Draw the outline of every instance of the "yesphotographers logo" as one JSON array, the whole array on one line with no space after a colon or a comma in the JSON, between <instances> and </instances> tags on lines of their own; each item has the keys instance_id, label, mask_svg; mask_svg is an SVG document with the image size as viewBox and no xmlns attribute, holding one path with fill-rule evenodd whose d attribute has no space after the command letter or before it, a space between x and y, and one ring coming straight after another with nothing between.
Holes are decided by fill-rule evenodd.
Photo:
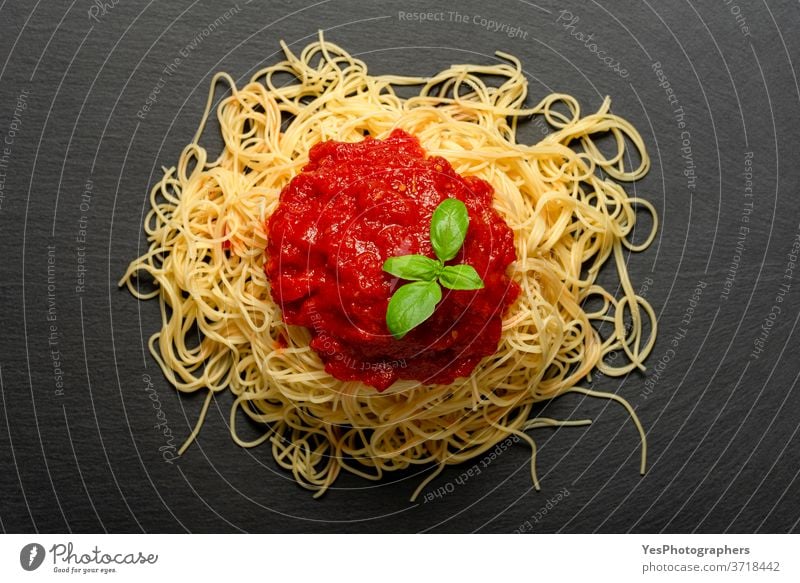
<instances>
[{"instance_id":1,"label":"yesphotographers logo","mask_svg":"<svg viewBox=\"0 0 800 583\"><path fill-rule=\"evenodd\" d=\"M23 569L27 571L33 571L40 567L44 560L46 553L44 547L37 543L30 543L23 547L20 553L20 563Z\"/></svg>"}]
</instances>

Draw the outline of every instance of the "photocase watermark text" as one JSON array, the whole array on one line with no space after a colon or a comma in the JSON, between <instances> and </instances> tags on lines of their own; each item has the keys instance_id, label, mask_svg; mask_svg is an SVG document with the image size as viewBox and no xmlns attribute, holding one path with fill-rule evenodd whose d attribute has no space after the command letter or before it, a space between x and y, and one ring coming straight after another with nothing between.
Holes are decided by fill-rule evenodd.
<instances>
[{"instance_id":1,"label":"photocase watermark text","mask_svg":"<svg viewBox=\"0 0 800 583\"><path fill-rule=\"evenodd\" d=\"M155 564L158 560L158 554L149 554L145 555L141 551L137 553L119 553L112 555L101 551L99 547L95 546L90 552L79 554L75 553L73 543L70 542L66 544L56 544L51 547L50 552L54 564L58 561L70 564Z\"/></svg>"},{"instance_id":2,"label":"photocase watermark text","mask_svg":"<svg viewBox=\"0 0 800 583\"><path fill-rule=\"evenodd\" d=\"M167 420L166 415L162 408L157 392L151 378L147 373L142 375L143 388L151 402L155 413L157 422L154 424L154 428L164 439L164 444L157 449L161 454L164 461L171 464L179 457L175 443L175 439Z\"/></svg>"},{"instance_id":3,"label":"photocase watermark text","mask_svg":"<svg viewBox=\"0 0 800 583\"><path fill-rule=\"evenodd\" d=\"M554 24L559 25L575 39L583 44L589 52L593 54L607 67L622 78L629 78L629 72L622 65L620 60L608 54L607 50L603 48L599 45L594 32L587 33L578 29L577 26L581 19L568 10L560 10Z\"/></svg>"},{"instance_id":4,"label":"photocase watermark text","mask_svg":"<svg viewBox=\"0 0 800 583\"><path fill-rule=\"evenodd\" d=\"M101 22L101 19L105 17L106 15L120 4L121 0L94 0L87 12L89 19L97 23Z\"/></svg>"}]
</instances>

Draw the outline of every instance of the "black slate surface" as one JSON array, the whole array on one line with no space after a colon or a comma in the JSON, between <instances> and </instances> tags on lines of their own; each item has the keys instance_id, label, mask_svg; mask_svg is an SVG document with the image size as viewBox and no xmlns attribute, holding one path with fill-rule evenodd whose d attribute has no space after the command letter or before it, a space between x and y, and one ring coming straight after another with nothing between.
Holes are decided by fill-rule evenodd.
<instances>
[{"instance_id":1,"label":"black slate surface","mask_svg":"<svg viewBox=\"0 0 800 583\"><path fill-rule=\"evenodd\" d=\"M0 526L6 531L334 531L788 532L798 530L800 489L798 319L800 267L787 271L800 231L797 207L800 95L796 71L800 9L793 2L633 2L415 2L179 1L167 2L77 0L73 2L0 2L0 285L2 345L0 352ZM645 375L597 379L594 386L626 396L637 409L650 439L649 472L639 477L637 436L623 409L598 401L567 397L548 406L548 416L595 418L591 428L537 431L541 493L530 488L528 447L516 444L464 480L471 466L449 468L424 491L443 495L415 505L407 501L422 475L411 471L375 484L344 475L327 495L316 501L276 466L267 448L244 451L231 442L226 428L230 399L223 395L213 407L198 443L179 462L164 462L153 393L173 434L185 435L201 404L198 398L179 397L160 374L144 343L158 324L158 304L138 302L114 283L143 247L142 222L147 193L163 165L171 166L194 132L212 73L224 69L240 80L277 57L279 38L298 48L313 39L318 29L368 63L374 73L430 74L455 62L493 63L496 49L513 53L523 61L533 102L551 90L572 93L589 112L610 94L614 109L641 130L654 163L647 178L628 188L656 205L662 224L654 246L628 259L632 279L657 310L660 333ZM151 111L136 117L161 76L166 78ZM168 77L161 71L183 51L188 54ZM405 14L423 11L442 15L421 23ZM86 267L84 289L77 289L80 266ZM526 136L536 140L537 126L528 126Z\"/></svg>"}]
</instances>

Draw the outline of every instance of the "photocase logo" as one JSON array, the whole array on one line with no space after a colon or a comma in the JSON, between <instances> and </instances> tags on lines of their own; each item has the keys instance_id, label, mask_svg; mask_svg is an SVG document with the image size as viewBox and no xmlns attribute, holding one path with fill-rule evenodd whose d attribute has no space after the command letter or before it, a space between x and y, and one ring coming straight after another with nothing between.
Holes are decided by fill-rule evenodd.
<instances>
[{"instance_id":1,"label":"photocase logo","mask_svg":"<svg viewBox=\"0 0 800 583\"><path fill-rule=\"evenodd\" d=\"M20 553L20 563L23 569L27 571L33 571L40 567L45 558L45 550L43 546L37 543L30 543L23 547Z\"/></svg>"}]
</instances>

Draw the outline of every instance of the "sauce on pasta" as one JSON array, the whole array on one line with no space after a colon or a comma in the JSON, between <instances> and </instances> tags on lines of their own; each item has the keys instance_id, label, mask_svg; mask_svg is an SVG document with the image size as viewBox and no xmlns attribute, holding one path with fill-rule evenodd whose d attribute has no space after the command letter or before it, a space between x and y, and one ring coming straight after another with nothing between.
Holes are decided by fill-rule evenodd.
<instances>
[{"instance_id":1,"label":"sauce on pasta","mask_svg":"<svg viewBox=\"0 0 800 583\"><path fill-rule=\"evenodd\" d=\"M400 378L427 383L448 384L468 375L482 358L496 352L500 338L503 312L519 295L519 285L506 273L510 264L516 260L513 233L493 207L494 190L487 181L474 177L460 177L443 157L427 157L416 138L398 129L385 139L368 139L352 143L326 141L312 147L305 169L283 189L278 206L267 223L269 237L266 269L273 295L287 324L305 326L311 334L310 346L324 362L326 372L343 381L359 381L383 391ZM446 290L431 318L398 340L391 335L384 320L390 297L401 281L383 270L384 261L390 257L417 254L434 258L428 227L435 207L449 197L465 202L470 218L466 241L451 262L471 265L484 281L482 290Z\"/></svg>"}]
</instances>

